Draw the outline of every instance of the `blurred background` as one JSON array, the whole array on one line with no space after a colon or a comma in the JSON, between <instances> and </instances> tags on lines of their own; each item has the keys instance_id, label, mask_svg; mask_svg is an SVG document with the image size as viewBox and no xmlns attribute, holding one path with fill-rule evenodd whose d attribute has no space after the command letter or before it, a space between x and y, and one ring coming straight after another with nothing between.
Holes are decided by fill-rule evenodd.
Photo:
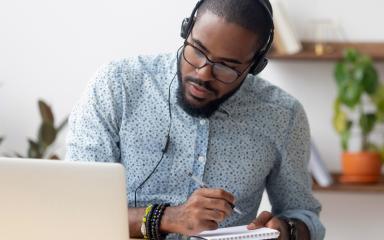
<instances>
[{"instance_id":1,"label":"blurred background","mask_svg":"<svg viewBox=\"0 0 384 240\"><path fill-rule=\"evenodd\" d=\"M20 0L1 0L0 5L0 135L5 138L0 147L0 155L11 155L15 152L26 154L28 147L27 138L35 138L41 121L37 103L40 98L50 105L55 116L56 124L67 117L84 90L88 81L100 66L114 59L140 54L167 52L175 52L182 43L179 33L182 19L189 16L196 0L134 1L113 0L105 1L76 0L59 1L37 0L32 1ZM341 168L340 156L341 152L339 137L332 126L333 104L337 91L333 74L335 61L319 61L307 60L297 61L272 59L266 69L261 73L261 77L279 86L300 100L306 110L311 127L312 137L328 169L333 172L339 172ZM377 0L354 1L348 0L280 0L282 5L299 38L303 40L316 40L320 22L332 22L322 32L325 37L335 41L384 42L384 33L379 22L384 22L384 2ZM328 230L326 239L366 239L380 236L380 228L384 222L380 215L384 210L384 192L314 192L324 207L321 217ZM61 159L65 157L65 137L67 129L63 129L54 144L54 150ZM384 75L384 61L374 61L381 80ZM267 199L261 208L269 208Z\"/></svg>"}]
</instances>

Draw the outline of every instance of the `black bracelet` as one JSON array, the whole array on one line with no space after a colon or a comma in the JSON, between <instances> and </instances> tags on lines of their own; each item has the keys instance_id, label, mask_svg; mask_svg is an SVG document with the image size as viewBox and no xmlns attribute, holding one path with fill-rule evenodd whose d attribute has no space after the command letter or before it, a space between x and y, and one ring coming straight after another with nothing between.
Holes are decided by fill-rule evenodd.
<instances>
[{"instance_id":1,"label":"black bracelet","mask_svg":"<svg viewBox=\"0 0 384 240\"><path fill-rule=\"evenodd\" d=\"M165 211L166 208L170 206L170 204L168 203L164 204L162 204L160 208L159 215L156 222L156 231L157 229L156 235L158 239L165 239L167 235L167 233L162 233L160 232L160 228L161 220Z\"/></svg>"},{"instance_id":2,"label":"black bracelet","mask_svg":"<svg viewBox=\"0 0 384 240\"><path fill-rule=\"evenodd\" d=\"M291 219L287 218L289 219L283 219L287 224L288 226L289 240L297 240L297 234L296 221L295 219Z\"/></svg>"},{"instance_id":3,"label":"black bracelet","mask_svg":"<svg viewBox=\"0 0 384 240\"><path fill-rule=\"evenodd\" d=\"M154 222L155 228L155 233L156 239L160 239L160 233L159 235L160 230L159 229L160 217L163 207L162 203L161 205L159 205L156 217L155 218L155 224Z\"/></svg>"}]
</instances>

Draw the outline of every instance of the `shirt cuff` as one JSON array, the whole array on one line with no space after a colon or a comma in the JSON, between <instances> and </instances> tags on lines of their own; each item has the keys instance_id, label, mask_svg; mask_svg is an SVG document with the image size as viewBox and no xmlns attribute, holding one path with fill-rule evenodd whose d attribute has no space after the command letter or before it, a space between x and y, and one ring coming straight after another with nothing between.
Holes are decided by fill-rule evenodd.
<instances>
[{"instance_id":1,"label":"shirt cuff","mask_svg":"<svg viewBox=\"0 0 384 240\"><path fill-rule=\"evenodd\" d=\"M311 240L323 240L325 236L325 229L321 222L316 214L310 211L306 210L287 210L277 216L277 217L288 218L292 218L297 219L305 223L308 228L309 232L310 232Z\"/></svg>"}]
</instances>

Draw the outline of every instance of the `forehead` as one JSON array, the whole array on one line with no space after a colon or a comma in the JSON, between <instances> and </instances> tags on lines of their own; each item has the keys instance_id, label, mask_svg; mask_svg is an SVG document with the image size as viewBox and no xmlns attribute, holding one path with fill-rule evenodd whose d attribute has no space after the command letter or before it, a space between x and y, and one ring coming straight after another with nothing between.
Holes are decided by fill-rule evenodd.
<instances>
[{"instance_id":1,"label":"forehead","mask_svg":"<svg viewBox=\"0 0 384 240\"><path fill-rule=\"evenodd\" d=\"M258 49L258 38L257 34L235 23L228 22L225 18L216 15L209 11L206 11L199 16L193 28L192 32L193 38L201 42L204 46L213 56L222 57L234 58L244 62L252 58Z\"/></svg>"}]
</instances>

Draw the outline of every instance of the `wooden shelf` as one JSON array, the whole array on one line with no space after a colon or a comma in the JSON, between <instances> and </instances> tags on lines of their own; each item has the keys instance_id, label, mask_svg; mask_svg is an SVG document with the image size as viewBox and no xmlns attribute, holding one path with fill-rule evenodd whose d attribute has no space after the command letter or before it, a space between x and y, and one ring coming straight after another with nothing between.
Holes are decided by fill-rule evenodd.
<instances>
[{"instance_id":1,"label":"wooden shelf","mask_svg":"<svg viewBox=\"0 0 384 240\"><path fill-rule=\"evenodd\" d=\"M347 184L339 182L339 178L340 174L332 174L333 180L334 178L334 182L331 186L327 187L321 187L314 182L313 187L313 191L318 192L342 192L373 193L384 193L384 176L381 176L379 183L375 184Z\"/></svg>"},{"instance_id":2,"label":"wooden shelf","mask_svg":"<svg viewBox=\"0 0 384 240\"><path fill-rule=\"evenodd\" d=\"M332 42L326 43L326 52L322 55L316 55L314 49L314 42L302 42L303 49L300 53L290 55L282 54L277 53L272 50L268 55L269 58L275 60L311 60L316 61L337 60L341 58L342 56L343 49L350 47L356 48L363 53L367 54L372 57L373 60L378 61L384 61L384 42L353 42L349 43L337 42Z\"/></svg>"}]
</instances>

